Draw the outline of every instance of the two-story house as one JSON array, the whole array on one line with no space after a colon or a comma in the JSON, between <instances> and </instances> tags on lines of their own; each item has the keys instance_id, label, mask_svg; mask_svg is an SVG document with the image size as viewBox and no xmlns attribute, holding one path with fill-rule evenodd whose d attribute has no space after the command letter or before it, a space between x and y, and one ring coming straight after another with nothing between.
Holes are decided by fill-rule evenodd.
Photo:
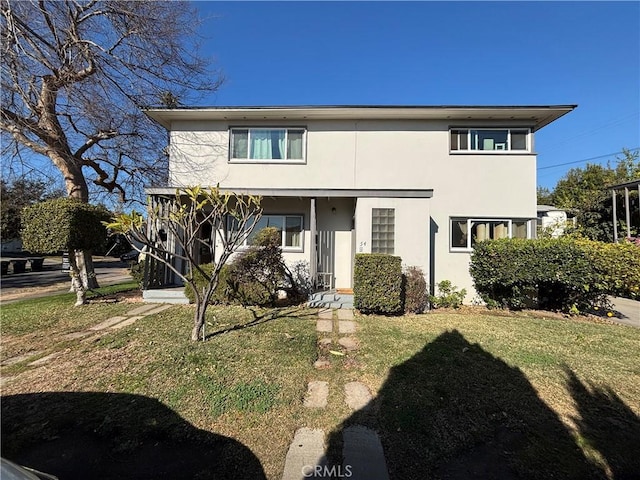
<instances>
[{"instance_id":1,"label":"two-story house","mask_svg":"<svg viewBox=\"0 0 640 480\"><path fill-rule=\"evenodd\" d=\"M536 225L536 173L535 132L574 109L575 105L549 106L329 106L229 107L148 110L147 114L170 131L169 187L147 189L151 195L173 194L178 186L219 184L222 190L263 195L264 215L260 225L280 228L284 255L287 262L308 261L312 276L331 288L352 288L354 255L360 252L380 252L401 256L403 264L422 268L431 287L445 278L468 291L467 301L471 300L474 292L468 264L476 241L507 237L533 238Z\"/></svg>"}]
</instances>

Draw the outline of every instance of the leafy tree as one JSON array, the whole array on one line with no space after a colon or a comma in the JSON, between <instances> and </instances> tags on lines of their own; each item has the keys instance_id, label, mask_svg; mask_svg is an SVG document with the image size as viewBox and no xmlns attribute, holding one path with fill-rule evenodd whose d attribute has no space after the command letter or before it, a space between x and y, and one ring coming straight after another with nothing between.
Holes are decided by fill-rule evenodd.
<instances>
[{"instance_id":1,"label":"leafy tree","mask_svg":"<svg viewBox=\"0 0 640 480\"><path fill-rule=\"evenodd\" d=\"M161 200L150 210L147 222L138 212L117 214L107 226L113 233L125 235L137 250L165 266L190 286L193 291L196 307L191 339L195 341L203 336L206 312L209 302L219 283L221 271L233 253L251 233L262 215L261 198L254 196L240 196L220 191L218 187L206 188L196 186L176 190L175 197ZM199 263L199 257L204 251L209 258L218 259L213 268L204 268ZM177 266L178 262L186 264L186 272ZM221 245L221 251L216 253L217 245Z\"/></svg>"},{"instance_id":2,"label":"leafy tree","mask_svg":"<svg viewBox=\"0 0 640 480\"><path fill-rule=\"evenodd\" d=\"M190 95L216 90L220 77L209 70L208 63L200 55L193 39L198 22L194 8L183 2L148 1L94 1L0 0L0 37L2 46L0 131L6 151L11 150L15 161L46 156L62 175L68 196L86 203L90 200L90 190L117 194L123 202L140 195L145 182L160 184L166 179L166 131L145 116L141 109L162 102L168 107L175 107ZM89 272L82 278L95 279L90 251L75 251L79 263ZM82 288L98 285L92 283Z\"/></svg>"},{"instance_id":3,"label":"leafy tree","mask_svg":"<svg viewBox=\"0 0 640 480\"><path fill-rule=\"evenodd\" d=\"M105 208L91 205L72 198L59 198L28 206L23 211L23 221L22 236L24 248L30 251L45 254L53 254L65 251L70 252L69 258L71 270L72 287L77 297L76 306L86 303L86 285L90 284L89 279L81 277L87 272L77 263L79 259L70 253L78 250L87 250L103 248L106 242L107 234L106 229L102 223L110 217L110 213Z\"/></svg>"},{"instance_id":4,"label":"leafy tree","mask_svg":"<svg viewBox=\"0 0 640 480\"><path fill-rule=\"evenodd\" d=\"M568 211L576 214L578 223L578 232L584 236L593 240L610 241L613 237L612 202L611 192L607 187L614 184L622 183L640 178L640 164L638 152L632 152L623 148L623 156L616 159L616 166L609 165L588 164L583 168L573 168L563 178L559 180L550 198L552 204ZM638 215L638 205L637 192L631 192L631 201L633 205L634 215ZM617 210L622 211L622 199L618 198ZM626 228L621 218L619 228Z\"/></svg>"},{"instance_id":5,"label":"leafy tree","mask_svg":"<svg viewBox=\"0 0 640 480\"><path fill-rule=\"evenodd\" d=\"M553 199L553 194L548 188L544 187L537 187L537 205L552 205Z\"/></svg>"},{"instance_id":6,"label":"leafy tree","mask_svg":"<svg viewBox=\"0 0 640 480\"><path fill-rule=\"evenodd\" d=\"M56 190L50 191L47 185L44 181L25 178L19 178L10 183L0 178L1 216L1 235L2 239L13 239L20 238L21 223L22 211L25 207L41 201L64 196L64 192Z\"/></svg>"}]
</instances>

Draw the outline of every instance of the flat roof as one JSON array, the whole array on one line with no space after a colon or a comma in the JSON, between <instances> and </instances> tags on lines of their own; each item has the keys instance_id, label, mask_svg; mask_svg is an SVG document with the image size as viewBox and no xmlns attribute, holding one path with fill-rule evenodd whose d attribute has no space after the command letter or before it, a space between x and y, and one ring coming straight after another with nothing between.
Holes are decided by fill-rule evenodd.
<instances>
[{"instance_id":1,"label":"flat roof","mask_svg":"<svg viewBox=\"0 0 640 480\"><path fill-rule=\"evenodd\" d=\"M621 189L626 187L627 188L636 186L640 186L640 179L635 179L637 180L634 180L606 187L608 189Z\"/></svg>"},{"instance_id":2,"label":"flat roof","mask_svg":"<svg viewBox=\"0 0 640 480\"><path fill-rule=\"evenodd\" d=\"M429 106L411 105L353 105L331 106L307 105L309 106L224 106L167 108L151 108L145 110L145 114L169 130L173 121L198 120L227 120L231 121L246 120L334 120L338 119L359 120L383 120L387 119L420 120L438 119L460 121L496 120L501 121L519 121L538 130L575 109L578 105L537 105L521 106L499 105L488 106L440 105Z\"/></svg>"}]
</instances>

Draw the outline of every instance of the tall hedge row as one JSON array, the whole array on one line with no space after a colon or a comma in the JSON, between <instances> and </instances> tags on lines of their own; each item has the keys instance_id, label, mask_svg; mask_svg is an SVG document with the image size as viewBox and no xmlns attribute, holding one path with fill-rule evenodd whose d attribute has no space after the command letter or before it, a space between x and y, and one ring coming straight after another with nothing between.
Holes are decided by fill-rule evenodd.
<instances>
[{"instance_id":1,"label":"tall hedge row","mask_svg":"<svg viewBox=\"0 0 640 480\"><path fill-rule=\"evenodd\" d=\"M354 268L354 307L365 313L392 314L391 315L403 313L404 305L402 294L402 261L400 257L384 254L356 254Z\"/></svg>"},{"instance_id":2,"label":"tall hedge row","mask_svg":"<svg viewBox=\"0 0 640 480\"><path fill-rule=\"evenodd\" d=\"M94 250L98 251L104 249L107 239L107 231L102 222L111 219L111 214L103 207L87 204L73 198L59 198L35 204L24 208L22 216L22 236L24 249L33 253L52 254L72 249L79 250Z\"/></svg>"},{"instance_id":3,"label":"tall hedge row","mask_svg":"<svg viewBox=\"0 0 640 480\"><path fill-rule=\"evenodd\" d=\"M512 308L537 308L568 311L574 309L582 310L602 303L607 294L633 296L640 286L640 248L629 244L609 244L563 237L558 239L503 239L477 243L471 258L470 270L477 292L488 305Z\"/></svg>"}]
</instances>

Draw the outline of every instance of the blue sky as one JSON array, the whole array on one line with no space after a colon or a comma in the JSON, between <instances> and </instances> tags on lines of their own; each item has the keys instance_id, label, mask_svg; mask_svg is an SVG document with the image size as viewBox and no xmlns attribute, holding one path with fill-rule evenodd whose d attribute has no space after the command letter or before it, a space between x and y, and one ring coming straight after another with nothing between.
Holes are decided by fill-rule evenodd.
<instances>
[{"instance_id":1,"label":"blue sky","mask_svg":"<svg viewBox=\"0 0 640 480\"><path fill-rule=\"evenodd\" d=\"M216 66L222 70L227 80L217 93L203 100L202 105L518 105L579 104L576 110L541 130L536 137L538 157L538 185L552 188L567 169L587 164L583 160L601 156L590 163L604 163L623 148L640 148L640 2L196 2L196 6L206 20L202 32L205 37L204 51L215 58ZM569 162L573 165L544 168Z\"/></svg>"}]
</instances>

